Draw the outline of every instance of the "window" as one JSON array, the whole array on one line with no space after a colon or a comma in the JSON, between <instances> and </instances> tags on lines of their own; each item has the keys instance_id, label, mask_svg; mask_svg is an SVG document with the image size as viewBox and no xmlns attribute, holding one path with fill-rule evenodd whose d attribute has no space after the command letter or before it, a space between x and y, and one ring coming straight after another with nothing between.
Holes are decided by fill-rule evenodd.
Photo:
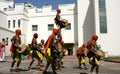
<instances>
[{"instance_id":1,"label":"window","mask_svg":"<svg viewBox=\"0 0 120 74\"><path fill-rule=\"evenodd\" d=\"M100 33L107 33L107 22L106 13L105 0L99 0L99 17L100 21L99 19L100 25Z\"/></svg>"},{"instance_id":2,"label":"window","mask_svg":"<svg viewBox=\"0 0 120 74\"><path fill-rule=\"evenodd\" d=\"M18 26L20 29L20 25L21 21L19 19L18 21Z\"/></svg>"},{"instance_id":3,"label":"window","mask_svg":"<svg viewBox=\"0 0 120 74\"><path fill-rule=\"evenodd\" d=\"M15 20L13 20L13 28L15 28Z\"/></svg>"},{"instance_id":4,"label":"window","mask_svg":"<svg viewBox=\"0 0 120 74\"><path fill-rule=\"evenodd\" d=\"M71 23L67 23L69 24L65 27L65 30L71 30Z\"/></svg>"},{"instance_id":5,"label":"window","mask_svg":"<svg viewBox=\"0 0 120 74\"><path fill-rule=\"evenodd\" d=\"M104 8L105 10L105 0L99 0L99 8Z\"/></svg>"},{"instance_id":6,"label":"window","mask_svg":"<svg viewBox=\"0 0 120 74\"><path fill-rule=\"evenodd\" d=\"M48 31L53 30L54 26L54 24L48 24Z\"/></svg>"},{"instance_id":7,"label":"window","mask_svg":"<svg viewBox=\"0 0 120 74\"><path fill-rule=\"evenodd\" d=\"M7 8L4 8L4 11L7 11Z\"/></svg>"},{"instance_id":8,"label":"window","mask_svg":"<svg viewBox=\"0 0 120 74\"><path fill-rule=\"evenodd\" d=\"M32 31L38 31L38 25L32 25Z\"/></svg>"},{"instance_id":9,"label":"window","mask_svg":"<svg viewBox=\"0 0 120 74\"><path fill-rule=\"evenodd\" d=\"M107 28L106 21L100 21L100 33L107 33L107 29L105 28Z\"/></svg>"},{"instance_id":10,"label":"window","mask_svg":"<svg viewBox=\"0 0 120 74\"><path fill-rule=\"evenodd\" d=\"M8 20L8 28L10 28L10 20Z\"/></svg>"}]
</instances>

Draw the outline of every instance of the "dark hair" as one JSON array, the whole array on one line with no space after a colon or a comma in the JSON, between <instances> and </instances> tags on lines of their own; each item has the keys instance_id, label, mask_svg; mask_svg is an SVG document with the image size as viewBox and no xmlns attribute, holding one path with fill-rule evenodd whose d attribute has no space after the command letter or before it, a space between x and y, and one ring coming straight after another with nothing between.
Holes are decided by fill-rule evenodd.
<instances>
[{"instance_id":1,"label":"dark hair","mask_svg":"<svg viewBox=\"0 0 120 74\"><path fill-rule=\"evenodd\" d=\"M2 38L2 41L5 41L5 38Z\"/></svg>"}]
</instances>

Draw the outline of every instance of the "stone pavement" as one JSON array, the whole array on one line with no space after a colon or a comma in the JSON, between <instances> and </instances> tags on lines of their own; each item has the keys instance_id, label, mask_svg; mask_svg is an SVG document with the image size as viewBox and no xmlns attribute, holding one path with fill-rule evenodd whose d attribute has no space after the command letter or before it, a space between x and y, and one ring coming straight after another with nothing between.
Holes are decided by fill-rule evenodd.
<instances>
[{"instance_id":1,"label":"stone pavement","mask_svg":"<svg viewBox=\"0 0 120 74\"><path fill-rule=\"evenodd\" d=\"M35 61L35 62L32 66L32 70L28 71L27 69L31 60L32 59L28 59L22 60L20 67L21 68L21 72L18 73L14 72L12 73L9 71L12 60L11 57L6 57L4 62L0 62L0 68L1 66L0 70L0 74L43 74L42 71L39 71L35 68L37 64L37 61ZM64 69L63 67L59 73L60 74L88 74L89 72L90 66L87 60L87 64L88 70L80 69L78 67L78 61L76 56L65 56L63 60L64 64ZM100 61L100 73L98 74L119 74L120 72L120 64L118 63L110 62ZM48 69L47 74L52 74L52 72L51 65ZM43 61L44 65L46 65L46 60ZM43 69L45 68L44 66Z\"/></svg>"}]
</instances>

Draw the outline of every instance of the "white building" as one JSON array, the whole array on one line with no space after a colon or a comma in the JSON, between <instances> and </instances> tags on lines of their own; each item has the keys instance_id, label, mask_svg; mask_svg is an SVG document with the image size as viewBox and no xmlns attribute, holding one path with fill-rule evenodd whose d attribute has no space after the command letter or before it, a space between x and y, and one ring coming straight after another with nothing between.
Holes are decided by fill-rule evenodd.
<instances>
[{"instance_id":1,"label":"white building","mask_svg":"<svg viewBox=\"0 0 120 74\"><path fill-rule=\"evenodd\" d=\"M119 22L120 16L120 12L118 8L120 7L119 2L120 4L120 0L78 0L77 4L78 6L78 25L79 23L78 32L79 37L78 35L79 46L80 45L84 42L88 42L86 41L90 40L91 36L95 33L99 36L98 43L99 44L100 44L102 49L106 52L107 55L120 55L120 45L119 47L120 42L119 40L120 36L119 32L120 32L119 26L120 20Z\"/></svg>"},{"instance_id":2,"label":"white building","mask_svg":"<svg viewBox=\"0 0 120 74\"><path fill-rule=\"evenodd\" d=\"M63 4L59 5L59 7L61 10L61 17L67 19L69 22L71 24L64 29L62 29L62 33L63 39L67 48L71 48L74 52L80 45L81 47L82 43L87 43L87 41L91 39L92 35L96 33L99 37L98 42L99 45L101 45L101 49L103 49L106 53L106 55L120 55L120 46L117 44L120 44L119 40L120 36L119 31L120 33L119 26L120 11L118 9L120 1L118 0L112 1L114 0L77 0L77 4ZM5 1L6 0L1 0L0 3L0 27L5 28L6 28L9 30L14 31L18 28L20 28L21 29L23 34L22 35L23 40L22 42L27 44L30 43L33 36L33 32L34 34L35 32L39 34L38 42L40 42L41 39L43 39L47 40L48 36L50 35L53 28L57 26L54 23L54 19L56 14L56 10L53 10L51 5L47 5L42 7L43 8L37 8L31 4L29 3L25 3L27 4L22 3L14 4L13 0ZM115 26L113 25L114 23L115 25Z\"/></svg>"},{"instance_id":3,"label":"white building","mask_svg":"<svg viewBox=\"0 0 120 74\"><path fill-rule=\"evenodd\" d=\"M29 3L23 4L25 3L20 3L14 4L13 0L8 1L4 0L2 1L0 1L1 2L0 7L2 7L1 10L1 12L6 14L7 15L3 17L6 19L2 19L2 17L1 16L1 21L5 21L5 24L0 25L5 27L3 28L6 28L10 30L14 31L19 28L21 29L23 34L22 33L23 39L22 37L22 42L27 44L31 43L32 38L34 33L38 33L39 36L38 41L39 43L41 39L47 40L48 36L52 33L52 29L57 26L55 25L54 20L54 19L56 15L56 10L53 10L51 5L47 5L42 7L43 8L37 8L31 4ZM62 31L63 39L67 47L67 49L71 48L72 49L74 44L77 43L78 39L77 36L78 38L77 31L77 26L73 26L76 25L77 25L77 13L76 9L77 9L75 4L61 4L60 6L59 4L59 8L60 8L62 12L61 13L61 17L68 20L69 24L69 26L68 26L64 29L62 29ZM5 5L4 6L3 8L1 4ZM74 49L75 51L75 48Z\"/></svg>"}]
</instances>

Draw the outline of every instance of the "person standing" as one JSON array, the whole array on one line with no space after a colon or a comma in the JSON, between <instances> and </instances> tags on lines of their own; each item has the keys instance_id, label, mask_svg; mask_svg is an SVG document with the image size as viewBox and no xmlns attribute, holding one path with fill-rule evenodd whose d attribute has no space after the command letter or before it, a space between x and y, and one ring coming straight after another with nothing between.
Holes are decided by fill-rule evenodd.
<instances>
[{"instance_id":1,"label":"person standing","mask_svg":"<svg viewBox=\"0 0 120 74\"><path fill-rule=\"evenodd\" d=\"M15 71L19 71L19 69L18 69L21 62L21 54L16 51L20 48L18 47L21 43L21 39L20 34L21 36L21 31L22 30L18 29L14 32L17 33L12 37L11 41L12 41L11 49L12 47L12 59L13 59L10 70L11 72L15 70L13 68L17 60L17 67L16 65L17 69L16 67Z\"/></svg>"},{"instance_id":2,"label":"person standing","mask_svg":"<svg viewBox=\"0 0 120 74\"><path fill-rule=\"evenodd\" d=\"M6 55L6 47L8 44L8 39L7 37L5 42L5 37L4 39L3 37L2 42L0 42L0 61L3 61Z\"/></svg>"}]
</instances>

